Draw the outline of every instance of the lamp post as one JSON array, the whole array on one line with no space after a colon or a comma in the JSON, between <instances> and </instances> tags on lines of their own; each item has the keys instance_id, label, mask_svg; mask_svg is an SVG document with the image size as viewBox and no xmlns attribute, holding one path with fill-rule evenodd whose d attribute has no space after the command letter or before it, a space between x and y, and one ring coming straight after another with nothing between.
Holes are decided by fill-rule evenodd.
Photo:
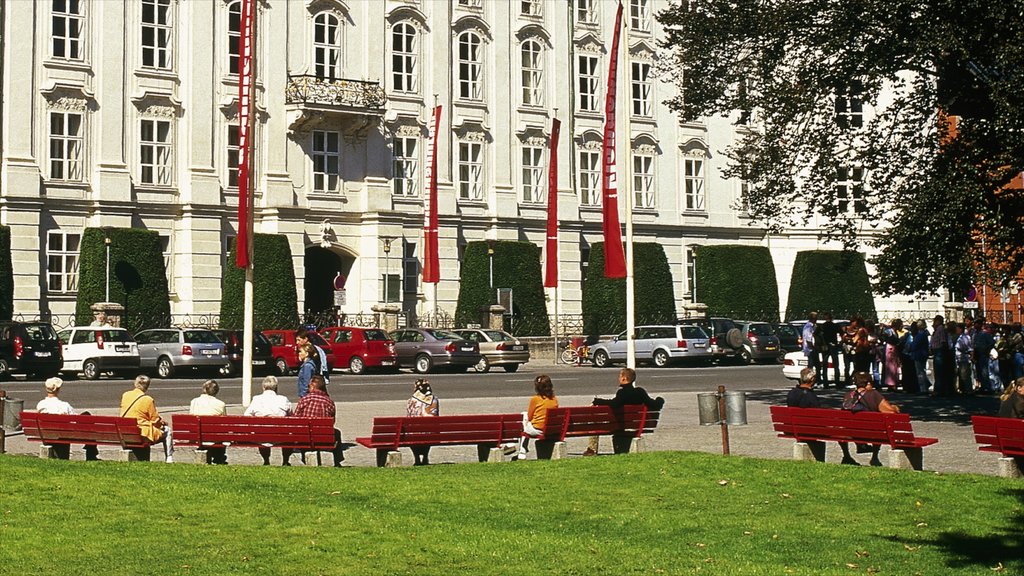
<instances>
[{"instance_id":1,"label":"lamp post","mask_svg":"<svg viewBox=\"0 0 1024 576\"><path fill-rule=\"evenodd\" d=\"M493 281L493 267L494 245L494 240L488 238L487 243L488 246L487 251L489 262L489 287L493 290L494 286Z\"/></svg>"},{"instance_id":2,"label":"lamp post","mask_svg":"<svg viewBox=\"0 0 1024 576\"><path fill-rule=\"evenodd\" d=\"M111 238L106 234L104 240L106 258L105 277L105 302L110 302L110 260Z\"/></svg>"},{"instance_id":3,"label":"lamp post","mask_svg":"<svg viewBox=\"0 0 1024 576\"><path fill-rule=\"evenodd\" d=\"M390 303L389 280L389 274L390 270L389 259L392 241L396 238L386 236L381 238L383 242L383 250L385 254L386 268L384 279L385 303Z\"/></svg>"}]
</instances>

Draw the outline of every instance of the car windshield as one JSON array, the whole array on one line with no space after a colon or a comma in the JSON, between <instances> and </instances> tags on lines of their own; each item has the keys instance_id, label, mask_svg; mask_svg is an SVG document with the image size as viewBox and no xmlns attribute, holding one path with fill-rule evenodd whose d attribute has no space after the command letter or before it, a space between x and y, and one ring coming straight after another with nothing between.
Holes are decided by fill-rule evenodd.
<instances>
[{"instance_id":1,"label":"car windshield","mask_svg":"<svg viewBox=\"0 0 1024 576\"><path fill-rule=\"evenodd\" d=\"M54 341L58 340L56 333L50 325L46 324L28 324L24 326L28 341Z\"/></svg>"},{"instance_id":2,"label":"car windshield","mask_svg":"<svg viewBox=\"0 0 1024 576\"><path fill-rule=\"evenodd\" d=\"M430 329L426 329L425 332L433 337L438 340L459 340L463 339L460 335L450 332L442 330Z\"/></svg>"},{"instance_id":3,"label":"car windshield","mask_svg":"<svg viewBox=\"0 0 1024 576\"><path fill-rule=\"evenodd\" d=\"M100 332L104 340L108 342L125 342L129 343L134 341L133 337L125 330L102 330Z\"/></svg>"},{"instance_id":4,"label":"car windshield","mask_svg":"<svg viewBox=\"0 0 1024 576\"><path fill-rule=\"evenodd\" d=\"M775 328L778 335L793 336L797 336L798 332L797 328L789 325L779 325Z\"/></svg>"},{"instance_id":5,"label":"car windshield","mask_svg":"<svg viewBox=\"0 0 1024 576\"><path fill-rule=\"evenodd\" d=\"M218 344L222 343L213 332L206 330L184 330L184 339L186 343L205 344Z\"/></svg>"},{"instance_id":6,"label":"car windshield","mask_svg":"<svg viewBox=\"0 0 1024 576\"><path fill-rule=\"evenodd\" d=\"M317 346L326 347L330 345L317 333L313 332L309 332L308 334L310 342Z\"/></svg>"},{"instance_id":7,"label":"car windshield","mask_svg":"<svg viewBox=\"0 0 1024 576\"><path fill-rule=\"evenodd\" d=\"M266 336L259 332L253 332L253 339L258 345L262 345L271 346L270 341L266 337Z\"/></svg>"},{"instance_id":8,"label":"car windshield","mask_svg":"<svg viewBox=\"0 0 1024 576\"><path fill-rule=\"evenodd\" d=\"M758 336L772 336L775 334L769 324L751 324L747 330Z\"/></svg>"},{"instance_id":9,"label":"car windshield","mask_svg":"<svg viewBox=\"0 0 1024 576\"><path fill-rule=\"evenodd\" d=\"M513 337L501 331L493 330L485 330L484 333L490 340L495 342L510 341L514 341Z\"/></svg>"},{"instance_id":10,"label":"car windshield","mask_svg":"<svg viewBox=\"0 0 1024 576\"><path fill-rule=\"evenodd\" d=\"M371 329L369 330L364 330L364 336L367 341L386 341L391 339L388 336L383 330L375 329Z\"/></svg>"}]
</instances>

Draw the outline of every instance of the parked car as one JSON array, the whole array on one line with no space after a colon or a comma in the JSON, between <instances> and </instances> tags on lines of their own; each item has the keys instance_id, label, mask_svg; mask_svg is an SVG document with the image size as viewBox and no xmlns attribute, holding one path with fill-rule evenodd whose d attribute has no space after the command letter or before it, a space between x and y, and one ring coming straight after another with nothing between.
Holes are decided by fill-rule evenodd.
<instances>
[{"instance_id":1,"label":"parked car","mask_svg":"<svg viewBox=\"0 0 1024 576\"><path fill-rule=\"evenodd\" d=\"M172 378L176 372L187 370L192 371L204 370L218 371L229 364L225 349L225 345L210 329L172 328L143 330L135 335L140 357L140 368L154 370L160 378Z\"/></svg>"},{"instance_id":2,"label":"parked car","mask_svg":"<svg viewBox=\"0 0 1024 576\"><path fill-rule=\"evenodd\" d=\"M375 328L347 327L328 327L321 330L320 334L332 349L335 361L339 367L348 367L351 373L356 375L364 373L368 369L380 369L397 370L397 356L394 342L385 331Z\"/></svg>"},{"instance_id":3,"label":"parked car","mask_svg":"<svg viewBox=\"0 0 1024 576\"><path fill-rule=\"evenodd\" d=\"M808 366L806 357L802 351L798 352L790 352L785 354L783 362L783 373L784 377L795 380L798 380L802 369ZM838 366L841 368L844 364L844 356L841 350L838 354ZM835 367L831 359L829 359L829 367L830 373Z\"/></svg>"},{"instance_id":4,"label":"parked car","mask_svg":"<svg viewBox=\"0 0 1024 576\"><path fill-rule=\"evenodd\" d=\"M436 367L450 367L456 370L465 371L470 367L478 364L481 358L478 344L463 339L456 333L444 330L428 328L410 328L394 331L390 335L394 341L399 366L412 369L418 373L427 373Z\"/></svg>"},{"instance_id":5,"label":"parked car","mask_svg":"<svg viewBox=\"0 0 1024 576\"><path fill-rule=\"evenodd\" d=\"M729 318L713 317L698 319L681 319L680 324L700 326L710 337L709 345L714 359L720 361L730 360L738 357L740 350L743 346L743 336L737 324Z\"/></svg>"},{"instance_id":6,"label":"parked car","mask_svg":"<svg viewBox=\"0 0 1024 576\"><path fill-rule=\"evenodd\" d=\"M484 373L488 372L492 366L501 366L504 371L510 373L516 372L521 365L529 361L530 357L530 352L528 344L501 330L479 329L462 329L453 331L464 339L478 343L481 358L475 367L476 371Z\"/></svg>"},{"instance_id":7,"label":"parked car","mask_svg":"<svg viewBox=\"0 0 1024 576\"><path fill-rule=\"evenodd\" d=\"M50 324L45 322L0 321L0 378L16 373L44 377L56 375L62 366L61 347L57 335Z\"/></svg>"},{"instance_id":8,"label":"parked car","mask_svg":"<svg viewBox=\"0 0 1024 576\"><path fill-rule=\"evenodd\" d=\"M284 376L289 374L298 369L300 364L295 341L296 329L286 330L264 330L263 334L271 342L273 361L277 374ZM333 349L329 344L319 333L310 331L309 334L311 343L321 348L325 353L329 370L333 370L336 364Z\"/></svg>"},{"instance_id":9,"label":"parked car","mask_svg":"<svg viewBox=\"0 0 1024 576\"><path fill-rule=\"evenodd\" d=\"M215 329L211 331L225 344L229 365L222 369L222 373L229 376L241 374L242 368L244 332L240 330L231 330ZM253 372L262 374L266 373L273 368L273 362L272 347L270 342L261 332L253 331L253 344L251 364L253 368Z\"/></svg>"},{"instance_id":10,"label":"parked car","mask_svg":"<svg viewBox=\"0 0 1024 576\"><path fill-rule=\"evenodd\" d=\"M98 378L101 373L110 372L127 377L134 377L140 366L140 356L137 344L132 336L126 329L111 327L96 327L84 326L68 328L57 333L62 348L63 364L61 371L71 376L81 373L85 379L92 380Z\"/></svg>"},{"instance_id":11,"label":"parked car","mask_svg":"<svg viewBox=\"0 0 1024 576\"><path fill-rule=\"evenodd\" d=\"M779 358L781 362L784 358L785 354L789 352L802 351L803 340L800 332L802 327L798 327L791 324L783 323L774 323L773 326L774 331L779 340L780 351Z\"/></svg>"},{"instance_id":12,"label":"parked car","mask_svg":"<svg viewBox=\"0 0 1024 576\"><path fill-rule=\"evenodd\" d=\"M687 361L709 361L713 358L709 337L703 329L695 325L651 325L635 327L635 352L637 362L649 362L658 367L665 367L674 362ZM599 342L591 347L591 356L595 367L605 367L615 363L625 362L627 358L627 346L626 333L623 332L611 340Z\"/></svg>"},{"instance_id":13,"label":"parked car","mask_svg":"<svg viewBox=\"0 0 1024 576\"><path fill-rule=\"evenodd\" d=\"M743 337L743 344L739 351L739 361L744 364L749 364L753 361L761 362L768 361L777 362L780 350L779 341L772 326L766 322L739 322L738 327Z\"/></svg>"}]
</instances>

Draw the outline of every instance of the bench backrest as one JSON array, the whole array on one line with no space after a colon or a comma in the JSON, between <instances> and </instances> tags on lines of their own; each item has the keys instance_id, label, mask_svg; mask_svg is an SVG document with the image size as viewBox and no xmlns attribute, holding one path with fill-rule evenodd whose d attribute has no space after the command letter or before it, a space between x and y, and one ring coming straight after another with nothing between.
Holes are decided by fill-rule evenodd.
<instances>
[{"instance_id":1,"label":"bench backrest","mask_svg":"<svg viewBox=\"0 0 1024 576\"><path fill-rule=\"evenodd\" d=\"M84 415L62 415L33 412L21 412L21 420L26 439L45 443L69 443L119 445L125 448L136 448L148 446L152 443L140 434L136 419L114 416Z\"/></svg>"},{"instance_id":2,"label":"bench backrest","mask_svg":"<svg viewBox=\"0 0 1024 576\"><path fill-rule=\"evenodd\" d=\"M197 416L181 414L176 414L171 417L175 445L196 446L203 444L221 445L228 444L239 447L258 446L266 444L284 448L330 450L334 445L334 420L329 418L218 416Z\"/></svg>"},{"instance_id":3,"label":"bench backrest","mask_svg":"<svg viewBox=\"0 0 1024 576\"><path fill-rule=\"evenodd\" d=\"M416 445L498 444L517 441L523 431L521 414L487 414L429 417L374 417L370 440L373 445L394 447Z\"/></svg>"},{"instance_id":4,"label":"bench backrest","mask_svg":"<svg viewBox=\"0 0 1024 576\"><path fill-rule=\"evenodd\" d=\"M855 413L847 410L822 408L802 408L779 406L770 406L774 429L782 436L801 440L837 440L867 443L884 443L895 447L915 445L915 438L908 413L888 414L864 411Z\"/></svg>"},{"instance_id":5,"label":"bench backrest","mask_svg":"<svg viewBox=\"0 0 1024 576\"><path fill-rule=\"evenodd\" d=\"M548 410L543 439L561 441L568 437L615 434L627 434L639 437L652 432L657 425L660 415L659 411L649 410L645 405L627 405L615 410L608 406L593 406L561 407Z\"/></svg>"},{"instance_id":6,"label":"bench backrest","mask_svg":"<svg viewBox=\"0 0 1024 576\"><path fill-rule=\"evenodd\" d=\"M1008 456L1024 456L1024 420L1020 419L975 415L972 419L973 427L976 440L981 450L996 451Z\"/></svg>"}]
</instances>

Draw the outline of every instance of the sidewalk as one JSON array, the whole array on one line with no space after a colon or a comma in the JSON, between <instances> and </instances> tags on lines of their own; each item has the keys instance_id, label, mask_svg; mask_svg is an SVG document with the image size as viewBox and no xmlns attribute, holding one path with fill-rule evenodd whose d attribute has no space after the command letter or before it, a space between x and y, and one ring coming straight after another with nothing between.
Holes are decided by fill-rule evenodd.
<instances>
[{"instance_id":1,"label":"sidewalk","mask_svg":"<svg viewBox=\"0 0 1024 576\"><path fill-rule=\"evenodd\" d=\"M970 414L994 414L998 406L998 398L990 397L939 398L894 394L887 397L911 415L915 433L920 436L936 437L940 442L924 449L924 472L997 474L997 454L979 452L975 442L970 421ZM666 405L656 432L646 438L648 450L677 450L722 453L721 426L699 426L696 392L665 393ZM731 454L736 455L781 459L792 459L793 441L777 438L772 428L768 406L783 404L788 390L747 392L747 425L729 427ZM405 415L405 400L338 404L337 426L342 429L344 442L354 443L354 438L369 435L373 415ZM486 398L441 400L442 415L485 413L519 412L525 409L528 399ZM430 457L432 464L476 462L476 449L472 446L432 448ZM6 453L38 455L39 443L25 441L23 434L7 432ZM346 464L370 467L375 466L375 451L356 445L346 451ZM262 463L256 449L228 449L229 463L255 465ZM569 457L579 457L587 445L585 437L568 440ZM826 406L839 407L841 391L829 390L819 394ZM593 397L559 396L561 406L588 405ZM193 463L192 449L179 449L174 456L177 463ZM834 442L827 446L827 462L837 463L842 455ZM111 447L100 447L100 459L117 460L120 450ZM188 411L187 407L158 407L165 418ZM602 438L601 454L611 453L611 440ZM79 445L72 450L72 459L84 459ZM240 405L228 405L229 414L241 414ZM412 464L411 454L404 448L403 463ZM271 459L274 465L280 464L280 453L276 449ZM92 411L97 414L117 415L115 409ZM885 463L888 448L883 448L881 456ZM323 454L325 464L330 464L330 454ZM293 466L298 464L298 457L292 457ZM867 454L859 458L866 465Z\"/></svg>"}]
</instances>

